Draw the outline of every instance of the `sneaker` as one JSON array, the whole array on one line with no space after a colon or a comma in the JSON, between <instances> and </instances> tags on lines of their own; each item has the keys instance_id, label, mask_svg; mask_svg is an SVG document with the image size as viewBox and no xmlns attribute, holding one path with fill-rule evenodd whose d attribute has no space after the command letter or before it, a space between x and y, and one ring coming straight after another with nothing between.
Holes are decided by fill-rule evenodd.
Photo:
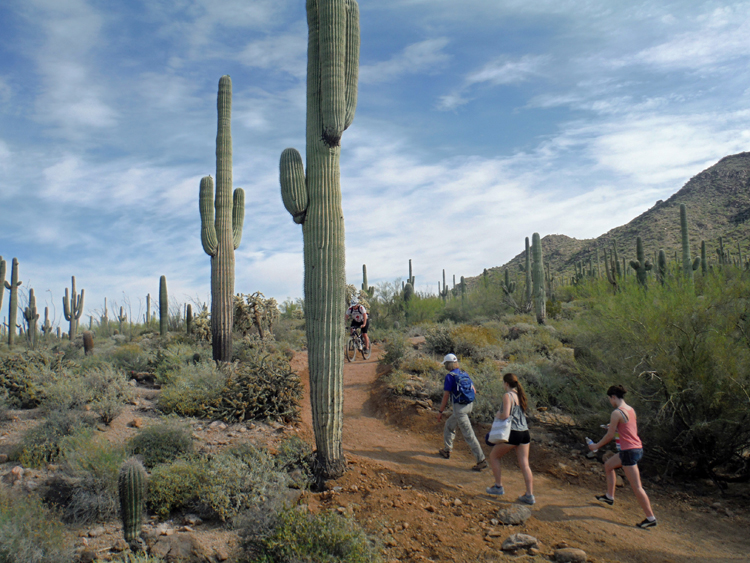
<instances>
[{"instance_id":1,"label":"sneaker","mask_svg":"<svg viewBox=\"0 0 750 563\"><path fill-rule=\"evenodd\" d=\"M535 499L534 495L526 494L525 494L518 497L517 501L523 504L532 505L536 504L535 503Z\"/></svg>"},{"instance_id":2,"label":"sneaker","mask_svg":"<svg viewBox=\"0 0 750 563\"><path fill-rule=\"evenodd\" d=\"M501 496L499 495L504 495L504 490L503 486L501 486L493 485L493 486L486 488L486 493L490 495Z\"/></svg>"},{"instance_id":3,"label":"sneaker","mask_svg":"<svg viewBox=\"0 0 750 563\"><path fill-rule=\"evenodd\" d=\"M483 459L483 460L479 462L471 468L475 471L480 471L487 468L488 466L486 459Z\"/></svg>"},{"instance_id":4,"label":"sneaker","mask_svg":"<svg viewBox=\"0 0 750 563\"><path fill-rule=\"evenodd\" d=\"M605 503L611 506L614 504L614 499L609 498L605 495L599 495L595 496L596 501L597 500Z\"/></svg>"},{"instance_id":5,"label":"sneaker","mask_svg":"<svg viewBox=\"0 0 750 563\"><path fill-rule=\"evenodd\" d=\"M451 451L444 448L445 449L440 449L438 452L439 455L446 459L449 459L451 454Z\"/></svg>"},{"instance_id":6,"label":"sneaker","mask_svg":"<svg viewBox=\"0 0 750 563\"><path fill-rule=\"evenodd\" d=\"M657 526L657 522L656 520L650 521L648 519L644 519L643 521L637 524L636 523L636 527L643 528L643 529Z\"/></svg>"}]
</instances>

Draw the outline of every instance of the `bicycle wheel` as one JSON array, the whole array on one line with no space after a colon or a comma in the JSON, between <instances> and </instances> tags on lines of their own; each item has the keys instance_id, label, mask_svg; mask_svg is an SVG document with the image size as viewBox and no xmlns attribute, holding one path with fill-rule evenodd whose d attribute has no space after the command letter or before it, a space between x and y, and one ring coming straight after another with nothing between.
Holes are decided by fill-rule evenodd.
<instances>
[{"instance_id":1,"label":"bicycle wheel","mask_svg":"<svg viewBox=\"0 0 750 563\"><path fill-rule=\"evenodd\" d=\"M356 359L356 354L357 350L356 345L354 340L350 338L347 343L345 350L345 354L348 361L351 362Z\"/></svg>"},{"instance_id":2,"label":"bicycle wheel","mask_svg":"<svg viewBox=\"0 0 750 563\"><path fill-rule=\"evenodd\" d=\"M370 345L370 347L366 349L364 347L364 340L362 343L362 347L360 350L363 358L366 360L370 358L372 350L372 345Z\"/></svg>"}]
</instances>

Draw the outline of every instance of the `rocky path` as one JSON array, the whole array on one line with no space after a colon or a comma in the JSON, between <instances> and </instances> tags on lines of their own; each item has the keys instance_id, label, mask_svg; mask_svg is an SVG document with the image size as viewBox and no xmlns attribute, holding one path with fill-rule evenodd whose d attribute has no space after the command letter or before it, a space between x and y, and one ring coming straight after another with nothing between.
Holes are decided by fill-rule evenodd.
<instances>
[{"instance_id":1,"label":"rocky path","mask_svg":"<svg viewBox=\"0 0 750 563\"><path fill-rule=\"evenodd\" d=\"M507 497L495 498L484 494L484 489L494 481L489 469L479 473L469 470L474 460L459 432L450 461L439 457L436 452L442 445L442 424L436 421L436 412L412 408L394 418L377 386L377 359L379 352L376 346L371 360L346 363L344 371L345 404L344 447L348 458L362 466L378 468L401 480L421 484L422 492L430 490L446 499L456 495L464 499L464 509L436 516L431 529L426 520L433 517L426 496L418 491L421 487L401 487L393 501L384 490L356 500L369 511L372 518L399 520L423 531L423 539L416 532L397 544L422 545L421 558L437 561L485 560L498 552L500 543L492 543L482 516L467 513L471 511L488 516L496 509L508 505L525 491L513 452L503 459L504 483ZM629 487L618 488L615 507L602 506L593 497L604 490L604 475L600 464L573 453L561 459L559 450L546 450L537 430L532 447L531 465L534 472L537 503L533 508L533 516L523 527L506 531L503 537L519 531L535 536L546 546L565 544L585 550L590 560L632 562L722 562L750 560L750 542L745 518L730 518L711 509L704 512L693 504L679 501L659 491L648 489L659 523L658 527L647 530L634 528L644 517ZM430 531L443 525L458 513L458 522L467 522L457 543ZM297 354L295 365L307 385L306 354ZM303 424L308 434L311 422L309 397L307 393L303 411ZM356 481L366 488L371 472L362 471L369 478ZM444 550L430 543L447 544ZM460 557L455 546L460 546Z\"/></svg>"}]
</instances>

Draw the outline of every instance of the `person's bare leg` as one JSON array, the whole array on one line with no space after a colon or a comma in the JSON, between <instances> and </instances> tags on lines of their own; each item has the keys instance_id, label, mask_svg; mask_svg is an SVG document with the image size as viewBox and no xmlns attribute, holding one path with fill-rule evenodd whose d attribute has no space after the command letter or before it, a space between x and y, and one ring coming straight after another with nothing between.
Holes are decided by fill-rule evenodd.
<instances>
[{"instance_id":1,"label":"person's bare leg","mask_svg":"<svg viewBox=\"0 0 750 563\"><path fill-rule=\"evenodd\" d=\"M616 483L616 475L615 470L621 466L620 454L616 454L607 461L604 466L607 484L607 495L614 500Z\"/></svg>"},{"instance_id":2,"label":"person's bare leg","mask_svg":"<svg viewBox=\"0 0 750 563\"><path fill-rule=\"evenodd\" d=\"M631 466L623 466L623 469L639 504L647 517L654 517L649 498L643 489L640 477L639 469L637 465Z\"/></svg>"},{"instance_id":3,"label":"person's bare leg","mask_svg":"<svg viewBox=\"0 0 750 563\"><path fill-rule=\"evenodd\" d=\"M495 481L495 485L502 486L501 458L515 447L507 443L495 444L489 455L490 464Z\"/></svg>"},{"instance_id":4,"label":"person's bare leg","mask_svg":"<svg viewBox=\"0 0 750 563\"><path fill-rule=\"evenodd\" d=\"M516 452L518 464L522 472L526 488L526 495L533 496L533 477L529 463L529 458L530 444L522 444L517 447Z\"/></svg>"}]
</instances>

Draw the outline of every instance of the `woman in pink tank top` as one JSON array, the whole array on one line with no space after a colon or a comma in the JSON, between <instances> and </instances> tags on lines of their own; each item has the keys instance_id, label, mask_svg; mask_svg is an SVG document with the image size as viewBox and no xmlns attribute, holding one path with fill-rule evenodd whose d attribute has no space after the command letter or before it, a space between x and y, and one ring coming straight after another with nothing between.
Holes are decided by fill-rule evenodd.
<instances>
[{"instance_id":1,"label":"woman in pink tank top","mask_svg":"<svg viewBox=\"0 0 750 563\"><path fill-rule=\"evenodd\" d=\"M641 528L647 528L656 526L657 522L654 516L649 499L642 486L637 463L643 455L642 443L638 435L636 414L634 409L625 403L624 398L626 391L622 385L609 387L607 394L611 404L615 409L611 416L607 434L597 443L592 443L588 446L591 451L599 449L611 441L618 431L620 438L621 451L609 459L604 466L607 483L607 493L594 498L609 505L613 505L616 482L616 469L622 467L634 493L641 507L646 515L646 519L635 525Z\"/></svg>"}]
</instances>

